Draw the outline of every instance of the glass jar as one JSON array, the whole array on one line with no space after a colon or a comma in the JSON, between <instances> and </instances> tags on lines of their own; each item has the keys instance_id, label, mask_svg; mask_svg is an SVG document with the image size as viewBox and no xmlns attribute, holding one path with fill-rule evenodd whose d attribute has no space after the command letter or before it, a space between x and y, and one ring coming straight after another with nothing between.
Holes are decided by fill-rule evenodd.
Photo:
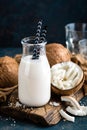
<instances>
[{"instance_id":1,"label":"glass jar","mask_svg":"<svg viewBox=\"0 0 87 130\"><path fill-rule=\"evenodd\" d=\"M66 41L66 46L70 51L72 54L76 54L80 53L79 50L79 41L83 39L87 39L87 23L70 23L65 26Z\"/></svg>"},{"instance_id":2,"label":"glass jar","mask_svg":"<svg viewBox=\"0 0 87 130\"><path fill-rule=\"evenodd\" d=\"M51 78L50 67L47 59L46 54L45 46L47 42L45 41L42 42L38 44L34 44L35 40L35 37L34 36L23 38L21 42L23 46L23 52L21 60L19 67L18 78L18 91L19 101L24 104L28 106L36 107L45 105L50 99L51 91ZM33 59L33 55L34 47L37 46L38 46L39 50L39 57L35 59L34 57Z\"/></svg>"}]
</instances>

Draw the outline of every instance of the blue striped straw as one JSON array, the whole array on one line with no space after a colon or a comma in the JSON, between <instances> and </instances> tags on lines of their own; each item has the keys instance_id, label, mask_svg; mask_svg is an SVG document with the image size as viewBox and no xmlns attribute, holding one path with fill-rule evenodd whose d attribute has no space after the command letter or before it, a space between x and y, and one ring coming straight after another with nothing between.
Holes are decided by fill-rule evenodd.
<instances>
[{"instance_id":1,"label":"blue striped straw","mask_svg":"<svg viewBox=\"0 0 87 130\"><path fill-rule=\"evenodd\" d=\"M46 38L47 30L47 26L44 26L44 27L41 34L41 38L40 42L44 42Z\"/></svg>"},{"instance_id":2,"label":"blue striped straw","mask_svg":"<svg viewBox=\"0 0 87 130\"><path fill-rule=\"evenodd\" d=\"M32 59L38 59L40 54L40 46L36 45L39 43L40 39L41 32L42 24L42 20L38 22L37 31L36 31L35 44L34 46Z\"/></svg>"}]
</instances>

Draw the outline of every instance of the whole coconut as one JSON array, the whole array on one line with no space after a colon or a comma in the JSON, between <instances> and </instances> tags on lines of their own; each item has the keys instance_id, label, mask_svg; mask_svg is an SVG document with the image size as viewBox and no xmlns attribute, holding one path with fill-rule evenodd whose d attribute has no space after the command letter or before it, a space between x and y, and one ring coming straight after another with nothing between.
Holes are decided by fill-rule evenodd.
<instances>
[{"instance_id":1,"label":"whole coconut","mask_svg":"<svg viewBox=\"0 0 87 130\"><path fill-rule=\"evenodd\" d=\"M46 47L46 53L50 66L53 66L55 64L67 61L71 60L71 54L68 49L63 46L62 44L54 43L49 43L51 44L47 44Z\"/></svg>"},{"instance_id":2,"label":"whole coconut","mask_svg":"<svg viewBox=\"0 0 87 130\"><path fill-rule=\"evenodd\" d=\"M6 57L1 57L0 60L0 87L4 88L7 87L11 87L17 84L18 82L18 63L15 61L16 60L8 56L4 56Z\"/></svg>"}]
</instances>

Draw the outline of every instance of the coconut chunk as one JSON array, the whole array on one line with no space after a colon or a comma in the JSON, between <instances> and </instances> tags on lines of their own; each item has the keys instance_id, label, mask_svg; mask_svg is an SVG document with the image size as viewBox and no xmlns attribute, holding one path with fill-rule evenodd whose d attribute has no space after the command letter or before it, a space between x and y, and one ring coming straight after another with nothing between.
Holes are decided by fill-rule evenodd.
<instances>
[{"instance_id":1,"label":"coconut chunk","mask_svg":"<svg viewBox=\"0 0 87 130\"><path fill-rule=\"evenodd\" d=\"M70 102L72 106L80 110L81 109L80 105L76 99L70 96L61 96L61 100L66 102Z\"/></svg>"},{"instance_id":2,"label":"coconut chunk","mask_svg":"<svg viewBox=\"0 0 87 130\"><path fill-rule=\"evenodd\" d=\"M80 110L76 109L73 107L68 106L66 109L66 111L73 115L78 116L86 116L86 112L81 109Z\"/></svg>"},{"instance_id":3,"label":"coconut chunk","mask_svg":"<svg viewBox=\"0 0 87 130\"><path fill-rule=\"evenodd\" d=\"M86 116L87 114L87 107L85 106L80 106L80 110L79 110L74 107L68 106L66 109L66 111L73 115L78 116Z\"/></svg>"},{"instance_id":4,"label":"coconut chunk","mask_svg":"<svg viewBox=\"0 0 87 130\"><path fill-rule=\"evenodd\" d=\"M75 117L68 115L62 108L59 112L62 117L69 121L74 122L75 121Z\"/></svg>"}]
</instances>

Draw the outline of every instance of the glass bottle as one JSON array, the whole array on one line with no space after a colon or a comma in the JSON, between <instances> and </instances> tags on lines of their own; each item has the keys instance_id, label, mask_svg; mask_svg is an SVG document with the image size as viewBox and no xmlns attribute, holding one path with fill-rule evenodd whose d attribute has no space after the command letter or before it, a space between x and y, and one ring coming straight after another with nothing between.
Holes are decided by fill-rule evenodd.
<instances>
[{"instance_id":1,"label":"glass bottle","mask_svg":"<svg viewBox=\"0 0 87 130\"><path fill-rule=\"evenodd\" d=\"M39 50L39 57L35 59L34 57L33 59L33 54L34 48L35 46L34 41L35 43L35 37L34 36L23 38L21 42L23 47L23 52L21 60L19 67L18 78L18 93L19 101L24 104L28 106L37 107L45 105L50 99L51 93L51 86L50 82L51 78L50 67L47 59L46 54L45 46L47 42L45 41L44 41L35 45L37 46L38 46Z\"/></svg>"}]
</instances>

